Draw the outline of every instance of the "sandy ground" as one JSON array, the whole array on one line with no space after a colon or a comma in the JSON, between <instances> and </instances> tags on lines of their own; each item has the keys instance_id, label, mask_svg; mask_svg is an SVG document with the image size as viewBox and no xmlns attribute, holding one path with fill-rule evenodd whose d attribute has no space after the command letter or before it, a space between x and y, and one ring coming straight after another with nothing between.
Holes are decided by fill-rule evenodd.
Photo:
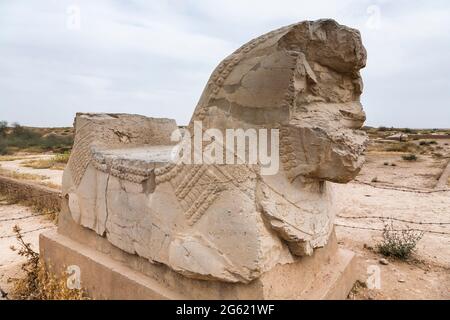
<instances>
[{"instance_id":1,"label":"sandy ground","mask_svg":"<svg viewBox=\"0 0 450 320\"><path fill-rule=\"evenodd\" d=\"M44 177L40 180L35 180L35 182L44 184L46 183L50 183L54 185L60 186L62 178L63 170L40 169L36 169L22 166L22 162L29 160L47 159L53 157L53 155L33 155L29 156L24 156L17 160L9 161L0 161L0 167L3 169L19 173L23 173L37 175Z\"/></svg>"},{"instance_id":2,"label":"sandy ground","mask_svg":"<svg viewBox=\"0 0 450 320\"><path fill-rule=\"evenodd\" d=\"M381 286L380 290L362 290L356 298L363 299L367 298L384 299L450 299L450 190L445 192L423 193L376 188L371 186L355 183L351 183L347 185L336 185L336 193L338 213L336 230L338 239L341 245L356 252L360 259L363 270L370 270L370 266L376 265L380 268ZM423 225L412 223L394 222L394 226L399 229L407 227L437 232L424 234L423 238L419 241L417 250L409 263L391 259L388 266L380 265L379 260L383 257L375 252L376 245L382 240L382 231L368 230L367 229L383 229L385 223L377 216L390 217L417 222L444 222L449 224L445 225ZM359 220L353 217L364 217Z\"/></svg>"},{"instance_id":3,"label":"sandy ground","mask_svg":"<svg viewBox=\"0 0 450 320\"><path fill-rule=\"evenodd\" d=\"M380 270L381 288L371 290L362 288L351 298L360 299L450 299L450 186L436 188L438 180L449 162L450 148L443 141L439 141L444 157L437 158L431 154L420 154L417 161L405 161L400 157L405 153L383 152L371 152L366 155L366 164L355 181L346 185L334 185L338 216L336 222L336 230L340 245L352 249L359 256L363 270L367 270L369 277L375 265ZM378 262L383 257L375 251L376 246L382 239L382 231L368 229L384 229L384 220L375 217L388 217L415 222L393 221L396 229L414 228L426 231L418 244L417 250L408 262L390 259L388 265L382 265ZM376 182L372 182L376 176Z\"/></svg>"},{"instance_id":4,"label":"sandy ground","mask_svg":"<svg viewBox=\"0 0 450 320\"><path fill-rule=\"evenodd\" d=\"M39 251L38 244L38 238L40 233L56 227L54 223L44 216L40 215L29 208L18 205L12 205L0 200L0 288L7 293L10 289L12 283L7 279L20 277L21 273L20 265L24 262L24 258L19 256L16 252L13 252L10 248L12 245L18 247L18 243L14 234L13 228L16 224L22 229L22 233L26 242L31 243L32 247L35 251Z\"/></svg>"},{"instance_id":5,"label":"sandy ground","mask_svg":"<svg viewBox=\"0 0 450 320\"><path fill-rule=\"evenodd\" d=\"M379 152L367 154L365 164L360 174L357 178L358 181L367 182L372 182L373 179L376 179L378 184L382 184L390 186L424 189L431 189L435 187L442 172L448 163L448 159L442 158L437 158L427 155L419 155L418 160L413 162L404 160L400 157L406 153ZM390 165L394 162L395 166Z\"/></svg>"}]
</instances>

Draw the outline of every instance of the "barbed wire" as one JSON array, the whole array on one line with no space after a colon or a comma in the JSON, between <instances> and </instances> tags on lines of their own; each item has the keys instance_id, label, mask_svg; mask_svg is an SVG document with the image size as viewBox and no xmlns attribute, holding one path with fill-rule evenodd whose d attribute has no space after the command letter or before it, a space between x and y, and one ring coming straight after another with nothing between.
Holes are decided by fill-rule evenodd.
<instances>
[{"instance_id":1,"label":"barbed wire","mask_svg":"<svg viewBox=\"0 0 450 320\"><path fill-rule=\"evenodd\" d=\"M429 194L443 192L450 192L449 188L445 189L431 190L425 190L417 189L406 187L399 187L383 185L376 185L372 183L362 181L354 179L351 183L367 185L378 189L393 190L401 192L408 192L412 193Z\"/></svg>"},{"instance_id":2,"label":"barbed wire","mask_svg":"<svg viewBox=\"0 0 450 320\"><path fill-rule=\"evenodd\" d=\"M353 219L373 219L388 220L392 220L407 223L423 225L450 225L450 222L429 222L415 221L402 219L398 218L381 216L347 216L337 215L338 218Z\"/></svg>"},{"instance_id":3,"label":"barbed wire","mask_svg":"<svg viewBox=\"0 0 450 320\"><path fill-rule=\"evenodd\" d=\"M20 217L8 218L4 219L0 219L0 222L6 222L13 221L22 220L34 217L40 216L44 216L46 214L40 213L38 214L34 214Z\"/></svg>"},{"instance_id":4,"label":"barbed wire","mask_svg":"<svg viewBox=\"0 0 450 320\"><path fill-rule=\"evenodd\" d=\"M55 189L55 190L54 194L48 193L50 194L32 195L27 195L25 200L34 198L53 197L57 196L57 197L61 198L62 196L61 192L60 191ZM13 195L14 193L12 192L8 192L10 193L1 193L1 196L2 194L4 198L12 197L14 201L14 198L17 197ZM7 200L9 199L4 199Z\"/></svg>"},{"instance_id":5,"label":"barbed wire","mask_svg":"<svg viewBox=\"0 0 450 320\"><path fill-rule=\"evenodd\" d=\"M31 230L21 232L22 235L46 229L52 229L57 227L55 226L45 226L43 227L42 227ZM16 234L10 234L12 235L0 236L0 239L11 238L16 237Z\"/></svg>"},{"instance_id":6,"label":"barbed wire","mask_svg":"<svg viewBox=\"0 0 450 320\"><path fill-rule=\"evenodd\" d=\"M408 228L410 229L390 229L390 231L402 232L409 231L416 231L426 233L430 233L444 235L450 235L450 233L428 230L412 228ZM367 230L376 231L384 231L384 229L367 227L353 226L343 224L335 223L334 225L336 226L348 228L357 229Z\"/></svg>"}]
</instances>

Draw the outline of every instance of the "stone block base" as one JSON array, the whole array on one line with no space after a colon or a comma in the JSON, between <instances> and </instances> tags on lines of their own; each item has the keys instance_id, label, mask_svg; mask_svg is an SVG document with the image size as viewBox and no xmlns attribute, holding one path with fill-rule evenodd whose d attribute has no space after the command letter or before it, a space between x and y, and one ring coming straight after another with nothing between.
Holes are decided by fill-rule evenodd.
<instances>
[{"instance_id":1,"label":"stone block base","mask_svg":"<svg viewBox=\"0 0 450 320\"><path fill-rule=\"evenodd\" d=\"M40 250L45 262L55 273L60 274L65 271L68 266L75 265L80 268L81 286L86 289L89 296L96 299L236 299L345 299L357 278L357 263L353 252L337 248L335 238L330 239L331 244L315 253L312 257L303 258L292 264L278 266L266 273L259 279L247 284L238 284L189 279L174 272L165 266L158 264L153 264L142 258L125 253L118 249L108 245L103 238L96 236L96 246L92 246L76 241L55 231L40 234Z\"/></svg>"}]
</instances>

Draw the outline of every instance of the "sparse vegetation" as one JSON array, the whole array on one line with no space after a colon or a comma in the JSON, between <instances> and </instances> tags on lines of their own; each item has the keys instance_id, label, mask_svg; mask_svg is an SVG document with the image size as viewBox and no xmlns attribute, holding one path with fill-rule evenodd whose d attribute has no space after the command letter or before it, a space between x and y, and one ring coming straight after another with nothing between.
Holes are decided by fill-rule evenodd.
<instances>
[{"instance_id":1,"label":"sparse vegetation","mask_svg":"<svg viewBox=\"0 0 450 320\"><path fill-rule=\"evenodd\" d=\"M63 134L45 133L41 130L25 127L22 126L16 123L9 127L6 121L0 121L0 155L10 154L18 151L39 152L52 151L62 153L70 150L73 142L73 138L71 134L61 135Z\"/></svg>"},{"instance_id":2,"label":"sparse vegetation","mask_svg":"<svg viewBox=\"0 0 450 320\"><path fill-rule=\"evenodd\" d=\"M401 142L403 143L391 144L387 145L385 149L385 151L392 152L411 152L409 153L415 152L418 150L418 146L415 144L411 142Z\"/></svg>"},{"instance_id":3,"label":"sparse vegetation","mask_svg":"<svg viewBox=\"0 0 450 320\"><path fill-rule=\"evenodd\" d=\"M405 133L410 134L414 133L414 130L413 130L409 128L405 128L401 130L401 131Z\"/></svg>"},{"instance_id":4,"label":"sparse vegetation","mask_svg":"<svg viewBox=\"0 0 450 320\"><path fill-rule=\"evenodd\" d=\"M409 154L407 155L403 155L402 158L403 160L408 161L417 161L418 158L417 157L415 154Z\"/></svg>"},{"instance_id":5,"label":"sparse vegetation","mask_svg":"<svg viewBox=\"0 0 450 320\"><path fill-rule=\"evenodd\" d=\"M58 154L48 159L27 160L21 163L23 167L30 167L36 169L47 169L64 170L65 166L67 163L70 156L70 152L67 152L62 154Z\"/></svg>"},{"instance_id":6,"label":"sparse vegetation","mask_svg":"<svg viewBox=\"0 0 450 320\"><path fill-rule=\"evenodd\" d=\"M383 232L383 241L377 245L378 252L385 256L390 257L395 257L401 259L406 259L413 253L416 248L417 244L423 236L423 232L413 230L408 228L401 230L396 230L392 221L391 220L391 224L385 224Z\"/></svg>"},{"instance_id":7,"label":"sparse vegetation","mask_svg":"<svg viewBox=\"0 0 450 320\"><path fill-rule=\"evenodd\" d=\"M58 217L60 209L59 206L52 206L47 203L43 203L39 201L34 201L37 200L33 197L26 198L19 194L14 192L9 192L5 193L0 193L0 202L4 202L4 203L9 205L13 204L17 204L22 205L28 207L35 213L43 216L52 221L56 224L58 220Z\"/></svg>"},{"instance_id":8,"label":"sparse vegetation","mask_svg":"<svg viewBox=\"0 0 450 320\"><path fill-rule=\"evenodd\" d=\"M56 163L62 163L67 164L69 160L70 156L70 152L66 152L64 153L55 155L53 159Z\"/></svg>"},{"instance_id":9,"label":"sparse vegetation","mask_svg":"<svg viewBox=\"0 0 450 320\"><path fill-rule=\"evenodd\" d=\"M388 128L384 126L380 126L378 129L378 131L383 132L387 131L391 131L393 129L389 128Z\"/></svg>"},{"instance_id":10,"label":"sparse vegetation","mask_svg":"<svg viewBox=\"0 0 450 320\"><path fill-rule=\"evenodd\" d=\"M434 140L430 140L432 141L421 141L420 140L419 145L423 146L427 146L439 144Z\"/></svg>"},{"instance_id":11,"label":"sparse vegetation","mask_svg":"<svg viewBox=\"0 0 450 320\"><path fill-rule=\"evenodd\" d=\"M11 250L15 251L21 256L26 257L26 262L21 266L25 274L24 278L14 279L14 286L10 298L24 300L82 300L87 299L85 292L79 289L69 289L66 284L67 282L67 276L64 276L59 279L49 272L43 262L40 258L38 253L31 248L31 244L24 241L23 236L19 227L15 226L13 230L15 234L20 247L16 248L12 245Z\"/></svg>"}]
</instances>

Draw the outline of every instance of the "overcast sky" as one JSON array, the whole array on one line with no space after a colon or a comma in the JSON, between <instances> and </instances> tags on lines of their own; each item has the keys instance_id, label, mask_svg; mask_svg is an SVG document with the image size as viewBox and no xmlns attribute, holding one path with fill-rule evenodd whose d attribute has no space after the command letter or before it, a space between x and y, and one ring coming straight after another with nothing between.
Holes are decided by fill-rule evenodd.
<instances>
[{"instance_id":1,"label":"overcast sky","mask_svg":"<svg viewBox=\"0 0 450 320\"><path fill-rule=\"evenodd\" d=\"M75 112L120 112L141 114L149 116L175 118L179 124L187 124L212 70L225 57L250 39L279 27L299 21L334 17L339 23L360 29L368 53L368 64L362 73L365 85L362 101L368 117L367 125L378 126L450 128L450 1L364 0L315 1L285 0L268 1L258 0L127 0L38 0L0 0L0 120L36 126L71 126Z\"/></svg>"}]
</instances>

